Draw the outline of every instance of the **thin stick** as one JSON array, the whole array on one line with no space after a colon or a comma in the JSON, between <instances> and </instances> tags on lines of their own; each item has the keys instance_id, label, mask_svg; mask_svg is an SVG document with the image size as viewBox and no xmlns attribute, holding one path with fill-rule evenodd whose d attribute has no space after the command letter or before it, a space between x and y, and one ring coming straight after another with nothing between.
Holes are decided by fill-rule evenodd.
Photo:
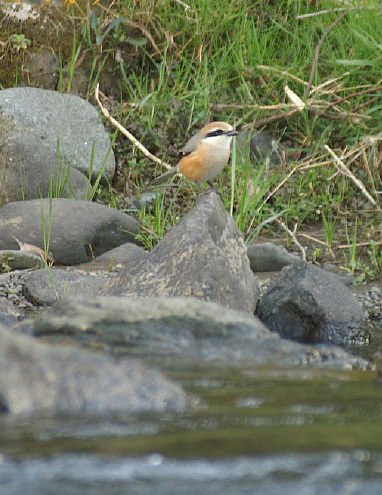
<instances>
[{"instance_id":1,"label":"thin stick","mask_svg":"<svg viewBox=\"0 0 382 495\"><path fill-rule=\"evenodd\" d=\"M244 109L259 110L279 110L286 109L288 110L297 108L295 104L287 103L283 103L272 105L245 104L219 103L212 107L217 110L227 109L225 108L231 109L235 109L240 110ZM326 104L322 103L320 104L315 104L314 107L321 108Z\"/></svg>"},{"instance_id":2,"label":"thin stick","mask_svg":"<svg viewBox=\"0 0 382 495\"><path fill-rule=\"evenodd\" d=\"M337 246L336 249L346 249L350 248L354 246L361 247L369 246L372 244L382 245L382 240L380 241L372 241L364 242L353 244L346 244Z\"/></svg>"},{"instance_id":3,"label":"thin stick","mask_svg":"<svg viewBox=\"0 0 382 495\"><path fill-rule=\"evenodd\" d=\"M176 2L177 3L182 6L185 10L186 11L191 8L190 5L187 4L181 0L175 0Z\"/></svg>"},{"instance_id":4,"label":"thin stick","mask_svg":"<svg viewBox=\"0 0 382 495\"><path fill-rule=\"evenodd\" d=\"M171 165L161 160L151 153L126 129L115 119L111 116L109 112L102 104L99 98L99 84L96 85L95 92L95 98L99 106L102 113L107 120L125 136L148 158L152 161L166 168L166 169L170 169L173 167Z\"/></svg>"},{"instance_id":5,"label":"thin stick","mask_svg":"<svg viewBox=\"0 0 382 495\"><path fill-rule=\"evenodd\" d=\"M361 160L364 166L368 173L374 195L377 197L377 193L378 194L374 180L374 178L370 168L366 152L364 149L361 155Z\"/></svg>"},{"instance_id":6,"label":"thin stick","mask_svg":"<svg viewBox=\"0 0 382 495\"><path fill-rule=\"evenodd\" d=\"M324 147L329 153L333 158L334 162L333 162L338 171L343 175L349 177L357 186L368 200L375 206L379 209L375 200L369 193L362 182L353 174L343 162L334 152L328 145L324 145Z\"/></svg>"},{"instance_id":7,"label":"thin stick","mask_svg":"<svg viewBox=\"0 0 382 495\"><path fill-rule=\"evenodd\" d=\"M288 112L281 113L273 115L269 117L261 119L259 119L252 123L244 126L243 127L244 130L248 129L261 127L273 122L284 119L288 119L289 118L297 113L300 113L300 109L295 108L294 109Z\"/></svg>"},{"instance_id":8,"label":"thin stick","mask_svg":"<svg viewBox=\"0 0 382 495\"><path fill-rule=\"evenodd\" d=\"M314 87L310 92L310 97L314 92L318 91L322 91L325 87L329 86L334 83L346 77L351 73L349 72L347 72L338 77L330 79L319 85Z\"/></svg>"},{"instance_id":9,"label":"thin stick","mask_svg":"<svg viewBox=\"0 0 382 495\"><path fill-rule=\"evenodd\" d=\"M328 105L321 114L317 115L319 116L322 115L333 107L338 105L338 104L361 95L368 94L375 92L378 92L382 90L382 86L376 86L371 88L370 88L356 92L336 100L336 101Z\"/></svg>"},{"instance_id":10,"label":"thin stick","mask_svg":"<svg viewBox=\"0 0 382 495\"><path fill-rule=\"evenodd\" d=\"M283 186L286 182L295 172L297 170L303 165L301 164L295 166L279 184L269 193L259 208L257 208L257 212L259 212L262 208L277 191Z\"/></svg>"},{"instance_id":11,"label":"thin stick","mask_svg":"<svg viewBox=\"0 0 382 495\"><path fill-rule=\"evenodd\" d=\"M292 240L301 252L302 254L302 258L305 262L306 260L306 254L305 250L298 240L294 232L289 229L285 223L278 219L275 219L275 220L288 234L291 238Z\"/></svg>"},{"instance_id":12,"label":"thin stick","mask_svg":"<svg viewBox=\"0 0 382 495\"><path fill-rule=\"evenodd\" d=\"M330 33L344 17L346 14L346 12L343 12L326 30L323 34L316 47L311 69L310 76L305 91L305 95L308 96L311 90L313 83L314 78L316 74L318 62L320 51L325 40Z\"/></svg>"},{"instance_id":13,"label":"thin stick","mask_svg":"<svg viewBox=\"0 0 382 495\"><path fill-rule=\"evenodd\" d=\"M150 42L155 51L153 55L158 55L158 54L162 55L162 52L157 45L153 37L149 31L143 26L127 19L125 17L124 21L127 25L135 29L137 29L141 31L146 37Z\"/></svg>"},{"instance_id":14,"label":"thin stick","mask_svg":"<svg viewBox=\"0 0 382 495\"><path fill-rule=\"evenodd\" d=\"M299 234L303 237L316 243L326 247L327 248L329 248L328 244L326 242L322 241L321 240L307 234L303 233L301 234Z\"/></svg>"},{"instance_id":15,"label":"thin stick","mask_svg":"<svg viewBox=\"0 0 382 495\"><path fill-rule=\"evenodd\" d=\"M291 79L296 81L300 83L300 84L307 85L307 82L296 76L295 76L284 70L278 69L274 67L263 65L257 65L256 68L259 69L267 70L278 73L285 76L289 77Z\"/></svg>"},{"instance_id":16,"label":"thin stick","mask_svg":"<svg viewBox=\"0 0 382 495\"><path fill-rule=\"evenodd\" d=\"M286 210L282 210L282 211L264 220L258 225L257 226L255 230L255 234L251 236L251 240L252 239L262 230L262 228L271 223L286 212ZM246 235L248 235L250 231L254 221L254 216L249 227L246 232Z\"/></svg>"},{"instance_id":17,"label":"thin stick","mask_svg":"<svg viewBox=\"0 0 382 495\"><path fill-rule=\"evenodd\" d=\"M361 7L345 7L347 8L341 7L343 8L336 8L324 10L312 13L304 14L296 16L296 19L299 20L305 19L327 14L334 12L338 12L341 11L346 13L346 12L351 10L362 9Z\"/></svg>"}]
</instances>

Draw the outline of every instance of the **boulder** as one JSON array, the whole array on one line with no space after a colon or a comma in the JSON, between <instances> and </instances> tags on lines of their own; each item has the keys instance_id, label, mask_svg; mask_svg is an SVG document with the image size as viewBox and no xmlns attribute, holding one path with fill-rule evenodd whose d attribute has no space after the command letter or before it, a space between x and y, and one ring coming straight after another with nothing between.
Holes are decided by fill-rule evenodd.
<instances>
[{"instance_id":1,"label":"boulder","mask_svg":"<svg viewBox=\"0 0 382 495\"><path fill-rule=\"evenodd\" d=\"M124 264L128 263L132 261L136 262L140 259L145 257L147 253L143 248L135 244L131 243L126 243L104 253L96 258L93 262L103 264L108 263L112 266L116 264Z\"/></svg>"},{"instance_id":2,"label":"boulder","mask_svg":"<svg viewBox=\"0 0 382 495\"><path fill-rule=\"evenodd\" d=\"M15 201L45 197L71 197L85 200L87 191L91 191L91 184L84 174L73 168L57 156L57 152L39 140L25 132L12 131L0 140L0 205Z\"/></svg>"},{"instance_id":3,"label":"boulder","mask_svg":"<svg viewBox=\"0 0 382 495\"><path fill-rule=\"evenodd\" d=\"M365 360L350 355L344 351L333 346L324 346L316 347L297 343L282 339L275 333L270 331L255 317L247 313L225 308L215 303L203 301L192 297L179 297L121 298L111 297L75 298L71 297L63 299L49 310L41 314L30 323L26 321L19 325L18 330L56 342L72 340L78 345L99 349L122 355L137 356L159 366L167 365L173 367L180 363L182 367L186 364L211 366L213 362L230 366L250 365L280 367L307 364L337 368L368 368L368 364Z\"/></svg>"},{"instance_id":4,"label":"boulder","mask_svg":"<svg viewBox=\"0 0 382 495\"><path fill-rule=\"evenodd\" d=\"M284 266L300 264L304 262L298 257L289 253L284 247L273 244L269 242L264 243L252 244L247 247L247 253L250 261L250 265L253 272L267 272L280 271Z\"/></svg>"},{"instance_id":5,"label":"boulder","mask_svg":"<svg viewBox=\"0 0 382 495\"><path fill-rule=\"evenodd\" d=\"M358 301L344 284L340 280L337 275L325 271L311 264L298 264L284 268L259 303L257 313L263 322L272 330L286 338L306 342L321 342L338 344L368 342L368 335L362 328L366 321L366 317Z\"/></svg>"},{"instance_id":6,"label":"boulder","mask_svg":"<svg viewBox=\"0 0 382 495\"><path fill-rule=\"evenodd\" d=\"M86 296L92 299L92 296L100 294L105 283L105 275L77 270L69 270L54 268L49 269L40 269L29 274L25 279L24 293L28 300L37 305L51 305L57 302L58 300L66 295L77 296Z\"/></svg>"},{"instance_id":7,"label":"boulder","mask_svg":"<svg viewBox=\"0 0 382 495\"><path fill-rule=\"evenodd\" d=\"M41 412L58 413L99 413L122 412L184 410L187 403L187 398L181 387L167 379L160 373L135 360L126 358L118 361L113 357L70 347L56 347L40 342L35 338L17 334L13 331L0 328L0 412L24 414Z\"/></svg>"},{"instance_id":8,"label":"boulder","mask_svg":"<svg viewBox=\"0 0 382 495\"><path fill-rule=\"evenodd\" d=\"M56 155L60 154L64 162L81 171L88 177L95 177L101 174L109 179L113 177L115 169L115 161L110 139L102 124L100 116L96 109L87 101L75 95L48 90L29 87L20 87L0 90L0 140L13 129L28 135L36 141L45 145Z\"/></svg>"},{"instance_id":9,"label":"boulder","mask_svg":"<svg viewBox=\"0 0 382 495\"><path fill-rule=\"evenodd\" d=\"M219 196L215 191L209 191L200 198L196 205L162 240L146 257L131 262L118 278L112 281L105 289L104 295L133 296L193 296L218 303L223 306L254 313L259 293L248 259L242 235L234 221L227 213Z\"/></svg>"},{"instance_id":10,"label":"boulder","mask_svg":"<svg viewBox=\"0 0 382 495\"><path fill-rule=\"evenodd\" d=\"M56 264L73 265L86 262L117 246L127 242L135 242L135 236L139 233L140 229L138 221L121 212L103 205L86 201L60 198L52 198L9 203L0 209L0 249L6 250L18 248L18 244L15 238L22 242L44 249L44 238L49 244L49 249Z\"/></svg>"}]
</instances>

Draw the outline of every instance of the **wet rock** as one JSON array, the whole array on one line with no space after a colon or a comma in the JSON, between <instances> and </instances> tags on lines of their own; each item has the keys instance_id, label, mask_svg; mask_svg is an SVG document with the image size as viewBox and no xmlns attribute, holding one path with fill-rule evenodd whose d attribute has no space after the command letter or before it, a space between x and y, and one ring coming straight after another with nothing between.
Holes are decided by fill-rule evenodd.
<instances>
[{"instance_id":1,"label":"wet rock","mask_svg":"<svg viewBox=\"0 0 382 495\"><path fill-rule=\"evenodd\" d=\"M216 304L190 297L152 298L135 298L95 297L91 300L84 298L66 298L33 320L33 334L55 342L72 340L79 344L124 355L138 356L152 362L162 365L167 362L191 363L197 365L215 362L238 366L244 363L254 365L288 366L303 364L313 364L317 366L344 368L367 368L368 364L365 360L351 356L344 351L333 346L309 346L282 339L275 333L269 331L257 318L246 313L228 309ZM30 333L30 325L26 322L26 331ZM21 325L18 331L24 331Z\"/></svg>"},{"instance_id":2,"label":"wet rock","mask_svg":"<svg viewBox=\"0 0 382 495\"><path fill-rule=\"evenodd\" d=\"M0 411L4 413L19 413L23 414L40 412L101 413L121 411L152 411L183 410L187 403L187 398L181 387L168 380L158 371L151 369L137 361L126 358L118 361L109 356L69 347L60 348L42 343L33 338L2 328L0 332Z\"/></svg>"},{"instance_id":3,"label":"wet rock","mask_svg":"<svg viewBox=\"0 0 382 495\"><path fill-rule=\"evenodd\" d=\"M52 305L65 295L78 296L90 296L99 295L105 284L105 276L89 272L52 268L50 269L41 269L28 275L25 279L24 293L28 300L37 305Z\"/></svg>"},{"instance_id":4,"label":"wet rock","mask_svg":"<svg viewBox=\"0 0 382 495\"><path fill-rule=\"evenodd\" d=\"M258 315L269 328L286 338L306 342L320 342L342 344L368 342L368 335L362 328L365 322L365 315L359 303L347 287L341 283L337 275L325 271L313 265L307 264L285 267L268 291L262 298L258 306Z\"/></svg>"},{"instance_id":5,"label":"wet rock","mask_svg":"<svg viewBox=\"0 0 382 495\"><path fill-rule=\"evenodd\" d=\"M201 197L196 205L163 239L146 257L134 262L115 280L105 289L105 295L132 296L193 296L216 302L224 306L253 313L258 299L258 290L250 266L242 236L233 220L226 212L220 198L216 192L211 191Z\"/></svg>"},{"instance_id":6,"label":"wet rock","mask_svg":"<svg viewBox=\"0 0 382 495\"><path fill-rule=\"evenodd\" d=\"M64 197L85 198L87 190L92 190L89 180L80 172L61 160L53 150L36 137L17 131L13 131L5 135L0 142L0 205L14 201L52 196Z\"/></svg>"},{"instance_id":7,"label":"wet rock","mask_svg":"<svg viewBox=\"0 0 382 495\"><path fill-rule=\"evenodd\" d=\"M15 249L18 245L14 237L25 243L29 243L44 249L44 238L49 241L49 249L56 264L73 265L86 262L117 246L127 242L134 242L135 238L139 231L139 223L131 217L114 209L95 203L84 201L59 198L53 198L9 203L0 209L0 249Z\"/></svg>"},{"instance_id":8,"label":"wet rock","mask_svg":"<svg viewBox=\"0 0 382 495\"><path fill-rule=\"evenodd\" d=\"M115 161L109 137L102 124L97 110L85 100L77 96L66 93L62 94L54 91L35 88L11 88L0 91L0 140L13 129L25 134L49 147L54 154L61 156L64 162L81 171L88 177L92 174L94 178L101 173L110 179L114 176Z\"/></svg>"},{"instance_id":9,"label":"wet rock","mask_svg":"<svg viewBox=\"0 0 382 495\"><path fill-rule=\"evenodd\" d=\"M289 253L284 247L273 244L269 242L261 243L249 245L247 249L247 253L250 261L250 265L253 272L267 272L280 271L284 266L301 264L304 262L298 257Z\"/></svg>"}]
</instances>

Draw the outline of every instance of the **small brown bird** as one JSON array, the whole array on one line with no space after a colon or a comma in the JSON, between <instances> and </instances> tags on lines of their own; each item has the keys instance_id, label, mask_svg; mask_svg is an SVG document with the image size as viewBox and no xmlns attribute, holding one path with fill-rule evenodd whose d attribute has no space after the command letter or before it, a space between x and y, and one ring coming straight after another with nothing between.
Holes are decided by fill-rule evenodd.
<instances>
[{"instance_id":1,"label":"small brown bird","mask_svg":"<svg viewBox=\"0 0 382 495\"><path fill-rule=\"evenodd\" d=\"M180 173L188 179L200 183L206 182L210 183L223 169L228 162L229 158L232 138L238 134L231 125L225 122L216 121L206 125L195 135L191 137L179 154L182 157L176 166L167 172L153 180L149 185L157 185L163 182L175 174Z\"/></svg>"}]
</instances>

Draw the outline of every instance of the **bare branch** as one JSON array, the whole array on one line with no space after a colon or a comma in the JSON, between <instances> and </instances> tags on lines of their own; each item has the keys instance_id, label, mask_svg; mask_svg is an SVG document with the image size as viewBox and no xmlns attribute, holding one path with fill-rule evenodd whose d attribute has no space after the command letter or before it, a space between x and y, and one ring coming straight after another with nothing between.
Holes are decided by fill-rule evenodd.
<instances>
[{"instance_id":1,"label":"bare branch","mask_svg":"<svg viewBox=\"0 0 382 495\"><path fill-rule=\"evenodd\" d=\"M334 152L328 145L323 146L329 153L333 158L333 162L338 171L343 175L350 178L356 185L370 202L379 209L375 200L369 193L364 185L348 168L343 162Z\"/></svg>"},{"instance_id":2,"label":"bare branch","mask_svg":"<svg viewBox=\"0 0 382 495\"><path fill-rule=\"evenodd\" d=\"M275 220L288 234L291 238L294 243L302 253L302 258L305 262L306 260L306 252L304 248L300 243L297 238L294 232L289 229L286 224L279 219L275 219Z\"/></svg>"},{"instance_id":3,"label":"bare branch","mask_svg":"<svg viewBox=\"0 0 382 495\"><path fill-rule=\"evenodd\" d=\"M346 12L343 12L325 31L323 34L316 47L311 69L309 80L305 90L305 95L308 96L312 87L314 78L316 73L320 51L325 40L330 33L338 24L342 20L346 14Z\"/></svg>"},{"instance_id":4,"label":"bare branch","mask_svg":"<svg viewBox=\"0 0 382 495\"><path fill-rule=\"evenodd\" d=\"M116 128L126 137L148 158L152 161L168 169L172 169L172 166L158 158L150 152L126 129L115 119L111 116L108 110L104 107L99 98L99 84L96 85L95 92L95 98L99 106L102 113L109 122Z\"/></svg>"}]
</instances>

